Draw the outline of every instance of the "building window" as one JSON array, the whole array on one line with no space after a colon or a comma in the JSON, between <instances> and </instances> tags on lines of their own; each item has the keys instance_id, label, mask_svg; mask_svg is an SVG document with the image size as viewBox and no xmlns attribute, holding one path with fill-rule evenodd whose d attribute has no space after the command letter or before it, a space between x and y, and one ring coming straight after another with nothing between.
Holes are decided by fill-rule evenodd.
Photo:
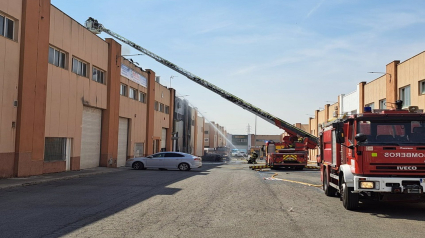
<instances>
[{"instance_id":1,"label":"building window","mask_svg":"<svg viewBox=\"0 0 425 238\"><path fill-rule=\"evenodd\" d=\"M195 121L193 120L192 119L191 125L194 126L195 125Z\"/></svg>"},{"instance_id":2,"label":"building window","mask_svg":"<svg viewBox=\"0 0 425 238\"><path fill-rule=\"evenodd\" d=\"M145 103L146 103L146 94L142 92L139 92L139 98L138 98L140 102Z\"/></svg>"},{"instance_id":3,"label":"building window","mask_svg":"<svg viewBox=\"0 0 425 238\"><path fill-rule=\"evenodd\" d=\"M209 138L204 138L204 142L209 142Z\"/></svg>"},{"instance_id":4,"label":"building window","mask_svg":"<svg viewBox=\"0 0 425 238\"><path fill-rule=\"evenodd\" d=\"M159 106L160 106L159 109L160 112L164 112L164 104L160 103Z\"/></svg>"},{"instance_id":5,"label":"building window","mask_svg":"<svg viewBox=\"0 0 425 238\"><path fill-rule=\"evenodd\" d=\"M97 67L93 67L92 74L92 80L93 80L100 83L105 84L105 76L104 71L101 70L96 68Z\"/></svg>"},{"instance_id":6,"label":"building window","mask_svg":"<svg viewBox=\"0 0 425 238\"><path fill-rule=\"evenodd\" d=\"M130 86L129 93L129 98L136 100L137 100L137 90L131 87Z\"/></svg>"},{"instance_id":7,"label":"building window","mask_svg":"<svg viewBox=\"0 0 425 238\"><path fill-rule=\"evenodd\" d=\"M73 58L72 68L72 72L77 73L75 74L80 75L86 77L87 77L87 63L80 61L79 59Z\"/></svg>"},{"instance_id":8,"label":"building window","mask_svg":"<svg viewBox=\"0 0 425 238\"><path fill-rule=\"evenodd\" d=\"M404 101L403 102L403 108L410 106L410 86L405 86L407 87L400 88L399 97L400 95L400 100Z\"/></svg>"},{"instance_id":9,"label":"building window","mask_svg":"<svg viewBox=\"0 0 425 238\"><path fill-rule=\"evenodd\" d=\"M425 80L423 80L419 82L419 95L424 95L425 93Z\"/></svg>"},{"instance_id":10,"label":"building window","mask_svg":"<svg viewBox=\"0 0 425 238\"><path fill-rule=\"evenodd\" d=\"M155 101L154 108L155 111L158 111L159 109L159 102Z\"/></svg>"},{"instance_id":11,"label":"building window","mask_svg":"<svg viewBox=\"0 0 425 238\"><path fill-rule=\"evenodd\" d=\"M169 106L165 106L165 113L168 114L169 114Z\"/></svg>"},{"instance_id":12,"label":"building window","mask_svg":"<svg viewBox=\"0 0 425 238\"><path fill-rule=\"evenodd\" d=\"M63 52L55 48L51 47L49 47L49 51L48 60L49 63L54 65L58 67L65 68L66 54Z\"/></svg>"},{"instance_id":13,"label":"building window","mask_svg":"<svg viewBox=\"0 0 425 238\"><path fill-rule=\"evenodd\" d=\"M123 84L121 84L120 89L120 95L125 96L127 96L127 85Z\"/></svg>"},{"instance_id":14,"label":"building window","mask_svg":"<svg viewBox=\"0 0 425 238\"><path fill-rule=\"evenodd\" d=\"M13 20L2 15L0 15L0 35L1 35L12 40L14 39L14 25L15 25Z\"/></svg>"},{"instance_id":15,"label":"building window","mask_svg":"<svg viewBox=\"0 0 425 238\"><path fill-rule=\"evenodd\" d=\"M67 138L62 138L46 137L45 140L45 150L44 161L50 162L55 161L65 161L66 159L66 144Z\"/></svg>"},{"instance_id":16,"label":"building window","mask_svg":"<svg viewBox=\"0 0 425 238\"><path fill-rule=\"evenodd\" d=\"M204 131L204 134L209 134L209 131Z\"/></svg>"},{"instance_id":17,"label":"building window","mask_svg":"<svg viewBox=\"0 0 425 238\"><path fill-rule=\"evenodd\" d=\"M386 107L386 99L381 99L383 100L379 100L379 109L385 109Z\"/></svg>"},{"instance_id":18,"label":"building window","mask_svg":"<svg viewBox=\"0 0 425 238\"><path fill-rule=\"evenodd\" d=\"M374 103L368 103L370 104L366 104L365 107L370 107L373 111L374 107Z\"/></svg>"}]
</instances>

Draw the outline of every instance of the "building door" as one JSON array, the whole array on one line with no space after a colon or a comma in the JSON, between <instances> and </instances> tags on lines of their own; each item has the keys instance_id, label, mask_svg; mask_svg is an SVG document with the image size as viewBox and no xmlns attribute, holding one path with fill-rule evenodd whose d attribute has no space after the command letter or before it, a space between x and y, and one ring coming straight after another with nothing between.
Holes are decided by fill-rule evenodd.
<instances>
[{"instance_id":1,"label":"building door","mask_svg":"<svg viewBox=\"0 0 425 238\"><path fill-rule=\"evenodd\" d=\"M82 124L81 146L80 165L80 169L83 169L97 167L99 166L100 156L101 134L101 128L102 110L89 107L83 107Z\"/></svg>"},{"instance_id":2,"label":"building door","mask_svg":"<svg viewBox=\"0 0 425 238\"><path fill-rule=\"evenodd\" d=\"M167 130L166 128L162 128L161 144L161 151L166 151L166 136Z\"/></svg>"},{"instance_id":3,"label":"building door","mask_svg":"<svg viewBox=\"0 0 425 238\"><path fill-rule=\"evenodd\" d=\"M66 163L66 171L69 171L71 168L70 164L71 150L72 142L72 138L67 138L66 145L66 153L65 157Z\"/></svg>"},{"instance_id":4,"label":"building door","mask_svg":"<svg viewBox=\"0 0 425 238\"><path fill-rule=\"evenodd\" d=\"M128 119L126 118L119 118L119 125L118 144L118 150L117 163L117 167L125 166L126 158L127 160L128 136Z\"/></svg>"},{"instance_id":5,"label":"building door","mask_svg":"<svg viewBox=\"0 0 425 238\"><path fill-rule=\"evenodd\" d=\"M134 156L135 158L139 157L143 157L144 155L144 143L135 143Z\"/></svg>"}]
</instances>

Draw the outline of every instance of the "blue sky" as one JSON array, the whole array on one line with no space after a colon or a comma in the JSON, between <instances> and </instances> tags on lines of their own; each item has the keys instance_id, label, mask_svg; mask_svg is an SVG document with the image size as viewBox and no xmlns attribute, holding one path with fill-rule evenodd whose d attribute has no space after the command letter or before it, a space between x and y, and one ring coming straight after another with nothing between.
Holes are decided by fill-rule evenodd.
<instances>
[{"instance_id":1,"label":"blue sky","mask_svg":"<svg viewBox=\"0 0 425 238\"><path fill-rule=\"evenodd\" d=\"M87 0L52 0L52 4L83 25L88 16L95 18L107 28L127 38L141 46L260 108L290 123L308 123L309 115L326 104L337 102L337 95L354 91L358 82L374 80L381 75L366 73L372 71L385 72L385 65L395 60L403 61L425 50L424 39L425 1L417 0L406 1L334 0L253 0L249 1L233 0ZM170 86L170 76L179 76L171 79L171 86L176 89L178 95L190 95L185 98L203 114L207 120L217 122L233 134L246 134L248 124L254 134L255 116L146 56L135 56L130 58L139 63L142 68L154 70L164 86ZM258 118L256 134L279 134L284 131ZM123 54L137 54L138 52L123 44ZM102 38L110 36L101 33Z\"/></svg>"}]
</instances>

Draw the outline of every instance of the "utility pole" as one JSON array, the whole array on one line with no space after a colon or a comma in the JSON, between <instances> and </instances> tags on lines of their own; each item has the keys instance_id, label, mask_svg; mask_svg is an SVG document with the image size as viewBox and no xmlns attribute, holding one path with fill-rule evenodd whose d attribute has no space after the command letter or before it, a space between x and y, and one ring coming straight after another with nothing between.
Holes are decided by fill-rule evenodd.
<instances>
[{"instance_id":1,"label":"utility pole","mask_svg":"<svg viewBox=\"0 0 425 238\"><path fill-rule=\"evenodd\" d=\"M247 133L249 136L250 132L250 125L248 123L247 129Z\"/></svg>"}]
</instances>

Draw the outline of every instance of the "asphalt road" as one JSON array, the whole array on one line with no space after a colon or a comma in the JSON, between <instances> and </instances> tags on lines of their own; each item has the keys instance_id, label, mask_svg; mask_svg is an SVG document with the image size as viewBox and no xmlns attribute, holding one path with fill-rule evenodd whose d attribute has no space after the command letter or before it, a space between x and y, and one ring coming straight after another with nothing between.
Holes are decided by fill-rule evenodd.
<instances>
[{"instance_id":1,"label":"asphalt road","mask_svg":"<svg viewBox=\"0 0 425 238\"><path fill-rule=\"evenodd\" d=\"M267 171L262 172L250 170L244 161L232 161L225 164L204 164L203 168L186 172L178 171L145 170L139 171L122 168L112 173L0 190L0 237L171 237L424 237L425 204L371 203L362 204L359 211L353 212L345 210L338 198L325 197L320 187L308 186L320 184L319 172L312 170L297 171L289 170ZM276 172L274 178L294 181L269 180Z\"/></svg>"}]
</instances>

